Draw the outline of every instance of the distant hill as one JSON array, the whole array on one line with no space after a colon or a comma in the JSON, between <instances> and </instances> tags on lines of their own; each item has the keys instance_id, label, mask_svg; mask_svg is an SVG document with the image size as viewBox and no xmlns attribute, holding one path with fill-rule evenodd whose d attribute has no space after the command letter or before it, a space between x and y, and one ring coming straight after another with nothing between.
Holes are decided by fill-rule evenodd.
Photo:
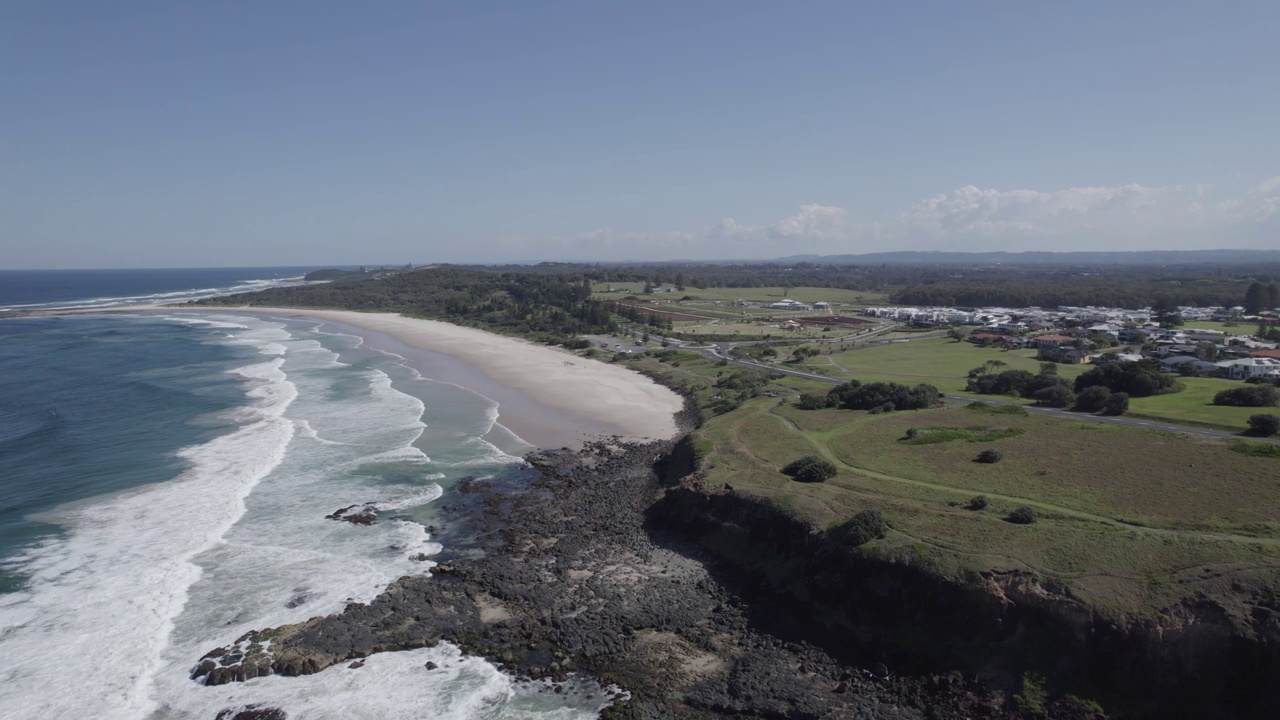
<instances>
[{"instance_id":1,"label":"distant hill","mask_svg":"<svg viewBox=\"0 0 1280 720\"><path fill-rule=\"evenodd\" d=\"M1177 265L1246 265L1258 263L1280 263L1280 250L1191 250L1185 251L1058 252L938 252L910 251L837 255L799 255L780 258L775 262L786 263L808 262L841 265L999 265L1119 265L1142 266Z\"/></svg>"}]
</instances>

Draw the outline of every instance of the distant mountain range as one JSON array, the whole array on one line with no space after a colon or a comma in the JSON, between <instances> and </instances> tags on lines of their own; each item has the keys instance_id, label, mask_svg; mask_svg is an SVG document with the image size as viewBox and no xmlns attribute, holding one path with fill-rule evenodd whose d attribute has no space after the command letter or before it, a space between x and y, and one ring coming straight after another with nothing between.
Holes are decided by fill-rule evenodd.
<instances>
[{"instance_id":1,"label":"distant mountain range","mask_svg":"<svg viewBox=\"0 0 1280 720\"><path fill-rule=\"evenodd\" d=\"M780 258L773 262L788 263L808 262L841 265L876 265L880 264L941 265L1136 265L1246 265L1260 263L1280 263L1280 250L1189 250L1183 251L1056 252L940 252L910 251L836 255L799 255Z\"/></svg>"}]
</instances>

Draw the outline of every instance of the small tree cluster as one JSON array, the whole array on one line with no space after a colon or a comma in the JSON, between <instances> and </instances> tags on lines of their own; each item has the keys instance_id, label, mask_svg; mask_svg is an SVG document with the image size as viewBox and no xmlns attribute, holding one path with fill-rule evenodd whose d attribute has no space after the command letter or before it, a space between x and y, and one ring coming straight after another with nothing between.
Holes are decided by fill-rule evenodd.
<instances>
[{"instance_id":1,"label":"small tree cluster","mask_svg":"<svg viewBox=\"0 0 1280 720\"><path fill-rule=\"evenodd\" d=\"M989 501L985 495L974 496L968 503L966 508L976 511L981 511L988 507Z\"/></svg>"},{"instance_id":2,"label":"small tree cluster","mask_svg":"<svg viewBox=\"0 0 1280 720\"><path fill-rule=\"evenodd\" d=\"M1158 361L1148 359L1137 362L1113 363L1100 364L1077 377L1074 383L1074 389L1077 395L1094 386L1104 386L1112 392L1124 392L1133 397L1140 397L1177 392L1182 389L1173 376L1161 371Z\"/></svg>"},{"instance_id":3,"label":"small tree cluster","mask_svg":"<svg viewBox=\"0 0 1280 720\"><path fill-rule=\"evenodd\" d=\"M1003 457L1002 453L993 449L987 449L979 453L974 462L992 464L1000 461Z\"/></svg>"},{"instance_id":4,"label":"small tree cluster","mask_svg":"<svg viewBox=\"0 0 1280 720\"><path fill-rule=\"evenodd\" d=\"M1264 437L1280 434L1280 417L1270 414L1256 414L1247 419L1251 434Z\"/></svg>"},{"instance_id":5,"label":"small tree cluster","mask_svg":"<svg viewBox=\"0 0 1280 720\"><path fill-rule=\"evenodd\" d=\"M1263 407L1276 406L1280 400L1280 394L1274 386L1268 385L1254 384L1221 391L1214 396L1213 405L1220 405L1250 407Z\"/></svg>"},{"instance_id":6,"label":"small tree cluster","mask_svg":"<svg viewBox=\"0 0 1280 720\"><path fill-rule=\"evenodd\" d=\"M835 465L824 459L814 456L805 456L790 463L782 469L783 474L787 475L800 482L821 482L836 476L838 471Z\"/></svg>"}]
</instances>

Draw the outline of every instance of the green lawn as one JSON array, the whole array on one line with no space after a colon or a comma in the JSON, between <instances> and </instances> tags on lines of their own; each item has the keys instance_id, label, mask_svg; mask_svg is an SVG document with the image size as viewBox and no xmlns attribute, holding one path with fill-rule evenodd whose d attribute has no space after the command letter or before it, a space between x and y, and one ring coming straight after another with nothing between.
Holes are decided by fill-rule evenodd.
<instances>
[{"instance_id":1,"label":"green lawn","mask_svg":"<svg viewBox=\"0 0 1280 720\"><path fill-rule=\"evenodd\" d=\"M989 358L1005 362L1008 369L1021 369L1035 373L1039 371L1039 361L1035 360L1033 350L1004 351L979 347L971 343L936 338L893 343L810 358L806 365L826 372L833 377L909 384L926 383L934 385L945 393L964 393L969 369L980 366ZM1186 389L1179 393L1131 400L1130 415L1155 421L1236 432L1246 431L1248 416L1268 410L1212 405L1212 398L1218 391L1240 386L1240 382L1215 378L1179 378ZM1090 369L1090 365L1057 365L1059 375L1072 379Z\"/></svg>"},{"instance_id":2,"label":"green lawn","mask_svg":"<svg viewBox=\"0 0 1280 720\"><path fill-rule=\"evenodd\" d=\"M883 511L892 529L886 538L864 547L861 551L923 565L939 573L956 575L990 569L1028 569L1069 586L1076 595L1106 607L1142 612L1234 573L1280 575L1280 485L1280 459L1251 457L1229 451L1223 442L1182 435L1037 416L997 416L956 409L877 415L838 410L800 411L784 399L759 398L734 412L709 419L698 433L708 487L730 482L736 491L761 496L780 509L823 529L871 506ZM987 443L951 442L915 446L901 441L909 427L967 427L998 424L1023 431ZM840 475L824 483L798 483L778 472L784 464L811 453L836 462ZM1018 526L1003 519L1020 505L1036 506L1042 519L1032 526ZM971 461L986 446L1003 451L1002 462L986 465ZM966 510L968 499L981 494L990 499L984 511Z\"/></svg>"},{"instance_id":3,"label":"green lawn","mask_svg":"<svg viewBox=\"0 0 1280 720\"><path fill-rule=\"evenodd\" d=\"M1196 424L1234 432L1243 432L1247 427L1248 416L1262 412L1280 413L1280 409L1216 406L1211 403L1216 392L1242 386L1241 382L1218 378L1179 378L1186 389L1179 393L1142 398L1131 399L1129 415L1178 423Z\"/></svg>"},{"instance_id":4,"label":"green lawn","mask_svg":"<svg viewBox=\"0 0 1280 720\"><path fill-rule=\"evenodd\" d=\"M833 366L832 376L866 381L882 381L908 384L929 383L946 393L964 393L968 371L992 359L1008 364L1004 369L1020 369L1038 373L1040 365L1032 350L1005 351L980 347L972 343L955 341L945 338L930 338L903 342L896 342L810 358L809 366ZM1057 365L1057 370L1063 377L1074 378L1088 367L1079 365Z\"/></svg>"}]
</instances>

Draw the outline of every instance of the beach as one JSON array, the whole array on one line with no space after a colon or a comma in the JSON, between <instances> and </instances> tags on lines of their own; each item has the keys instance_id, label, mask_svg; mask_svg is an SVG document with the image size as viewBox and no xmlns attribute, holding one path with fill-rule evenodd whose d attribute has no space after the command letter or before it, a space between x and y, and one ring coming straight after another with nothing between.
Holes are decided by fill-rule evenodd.
<instances>
[{"instance_id":1,"label":"beach","mask_svg":"<svg viewBox=\"0 0 1280 720\"><path fill-rule=\"evenodd\" d=\"M435 320L406 317L402 314L280 307L195 307L179 305L142 305L129 307L24 313L46 315L155 311L199 313L209 315L247 315L314 320L362 338L364 346L404 357L406 364L432 380L460 385L499 402L499 424L529 445L545 449L578 448L588 439L615 435L630 440L666 440L677 434L674 415L684 407L682 397L644 376L620 366L578 356L562 349ZM501 438L490 438L501 448L512 447Z\"/></svg>"},{"instance_id":2,"label":"beach","mask_svg":"<svg viewBox=\"0 0 1280 720\"><path fill-rule=\"evenodd\" d=\"M668 388L626 368L578 356L561 349L439 321L413 318L393 313L254 307L252 313L291 318L309 318L355 329L368 347L401 355L409 365L433 380L455 383L484 394L499 403L499 423L526 442L542 448L577 447L591 437L618 435L628 439L670 439L677 431L674 415L683 408L683 399ZM461 362L451 363L430 356L437 353Z\"/></svg>"}]
</instances>

